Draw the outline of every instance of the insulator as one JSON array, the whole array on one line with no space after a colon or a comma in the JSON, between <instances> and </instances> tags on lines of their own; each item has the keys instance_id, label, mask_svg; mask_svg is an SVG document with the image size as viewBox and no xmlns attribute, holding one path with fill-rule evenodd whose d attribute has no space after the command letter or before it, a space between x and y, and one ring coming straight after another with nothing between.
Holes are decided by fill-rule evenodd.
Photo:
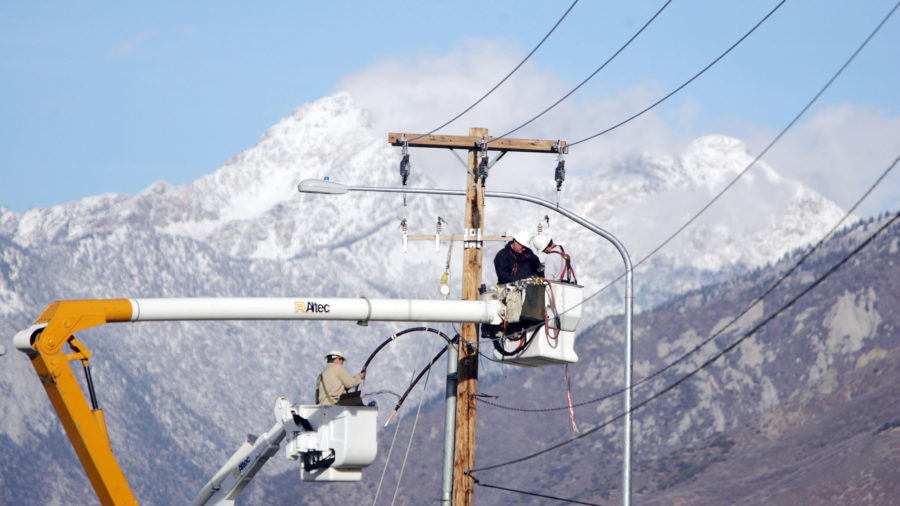
<instances>
[{"instance_id":1,"label":"insulator","mask_svg":"<svg viewBox=\"0 0 900 506\"><path fill-rule=\"evenodd\" d=\"M565 159L560 158L558 162L557 166L555 170L555 178L557 189L557 191L560 191L562 185L565 179Z\"/></svg>"},{"instance_id":2,"label":"insulator","mask_svg":"<svg viewBox=\"0 0 900 506\"><path fill-rule=\"evenodd\" d=\"M400 163L400 174L402 179L402 183L405 187L407 184L408 178L410 174L410 158L408 152L402 155Z\"/></svg>"},{"instance_id":3,"label":"insulator","mask_svg":"<svg viewBox=\"0 0 900 506\"><path fill-rule=\"evenodd\" d=\"M489 159L485 154L481 159L478 170L478 178L482 180L486 180L488 173L488 169Z\"/></svg>"},{"instance_id":4,"label":"insulator","mask_svg":"<svg viewBox=\"0 0 900 506\"><path fill-rule=\"evenodd\" d=\"M402 241L402 248L404 252L408 252L408 231L407 222L405 218L401 219Z\"/></svg>"}]
</instances>

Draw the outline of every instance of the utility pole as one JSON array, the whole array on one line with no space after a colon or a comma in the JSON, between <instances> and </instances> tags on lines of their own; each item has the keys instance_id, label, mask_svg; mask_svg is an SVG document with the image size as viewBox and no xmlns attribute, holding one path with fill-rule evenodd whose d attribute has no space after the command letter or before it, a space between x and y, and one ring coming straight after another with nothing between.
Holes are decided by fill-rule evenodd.
<instances>
[{"instance_id":1,"label":"utility pole","mask_svg":"<svg viewBox=\"0 0 900 506\"><path fill-rule=\"evenodd\" d=\"M509 151L547 153L567 152L566 142L557 140L491 139L486 128L471 128L468 136L429 135L390 133L388 142L396 146L460 149L468 149L468 173L466 177L466 196L462 295L464 300L478 300L482 276L484 228L484 195L488 169L490 165L487 155L489 151L501 151L495 162ZM453 506L471 506L474 501L474 481L464 474L465 470L474 468L476 433L476 395L478 391L478 325L474 323L463 323L460 336L458 360L458 378L455 432L455 448L453 482Z\"/></svg>"}]
</instances>

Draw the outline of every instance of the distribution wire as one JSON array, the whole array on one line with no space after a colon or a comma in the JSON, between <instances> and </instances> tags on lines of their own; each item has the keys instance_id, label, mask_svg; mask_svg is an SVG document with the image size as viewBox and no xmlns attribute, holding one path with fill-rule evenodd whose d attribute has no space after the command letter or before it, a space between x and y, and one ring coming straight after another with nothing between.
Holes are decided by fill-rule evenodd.
<instances>
[{"instance_id":1,"label":"distribution wire","mask_svg":"<svg viewBox=\"0 0 900 506\"><path fill-rule=\"evenodd\" d=\"M440 129L443 128L457 120L479 104L497 89L517 71L543 44L568 15L578 2L580 0L575 0L546 35L542 39L522 61L500 81L479 99L471 105L448 121L424 134L422 134L410 140L409 143L431 134Z\"/></svg>"},{"instance_id":2,"label":"distribution wire","mask_svg":"<svg viewBox=\"0 0 900 506\"><path fill-rule=\"evenodd\" d=\"M771 293L803 264L844 223L863 202L900 162L899 155L882 173L868 189L830 230L772 285L756 298L741 312L709 337L681 356L665 366L635 383L631 388L634 389L655 378L685 360L721 335ZM520 408L503 405L477 397L480 402L499 408L520 412L550 412L566 410L568 406L548 408ZM581 407L600 402L628 391L623 388L597 398L573 404L573 407Z\"/></svg>"},{"instance_id":3,"label":"distribution wire","mask_svg":"<svg viewBox=\"0 0 900 506\"><path fill-rule=\"evenodd\" d=\"M372 504L375 505L376 503L390 463L392 451L395 444L402 420L402 415L401 419L397 421L391 443L385 460L385 464L374 495ZM417 357L414 363L418 363L421 354L424 349L425 343L423 341L418 350ZM434 332L434 330L427 327L423 328L416 328L416 330L425 330ZM415 376L415 370L413 370L410 377L411 381ZM387 342L391 342L394 336L391 336ZM381 349L382 345L376 350L375 354ZM435 332L439 334L441 332Z\"/></svg>"},{"instance_id":4,"label":"distribution wire","mask_svg":"<svg viewBox=\"0 0 900 506\"><path fill-rule=\"evenodd\" d=\"M589 81L604 68L638 37L662 12L673 0L668 0L632 37L601 65L592 73L574 88L541 112L524 123L500 136L488 142L489 143L512 134L536 120L554 108Z\"/></svg>"},{"instance_id":5,"label":"distribution wire","mask_svg":"<svg viewBox=\"0 0 900 506\"><path fill-rule=\"evenodd\" d=\"M738 347L742 342L753 335L789 308L823 282L846 263L865 248L878 236L900 218L900 210L894 216L880 227L842 259L793 298L752 328L731 344L688 373L682 376L666 387L650 396L633 407L627 412L619 414L595 427L590 429L579 435L531 454L512 460L478 468L464 470L464 474L471 476L475 473L491 470L526 461L555 450L593 434L611 424L640 409L674 389L698 373Z\"/></svg>"},{"instance_id":6,"label":"distribution wire","mask_svg":"<svg viewBox=\"0 0 900 506\"><path fill-rule=\"evenodd\" d=\"M633 265L634 270L652 257L673 240L695 221L716 202L746 174L800 119L824 93L868 44L900 6L899 1L828 81L816 94L750 163L737 175L716 195L687 221L647 255ZM581 302L566 311L585 303L604 292L624 277L624 272L609 283L585 298ZM607 396L592 402L598 402L609 397ZM617 392L609 395L617 395Z\"/></svg>"},{"instance_id":7,"label":"distribution wire","mask_svg":"<svg viewBox=\"0 0 900 506\"><path fill-rule=\"evenodd\" d=\"M473 476L471 476L475 484L486 488L490 488L536 497L544 498L562 502L585 505L592 506L601 506L599 503L591 503L568 498L562 498L534 492L515 489L484 483Z\"/></svg>"},{"instance_id":8,"label":"distribution wire","mask_svg":"<svg viewBox=\"0 0 900 506\"><path fill-rule=\"evenodd\" d=\"M607 129L568 145L570 147L577 145L605 134L633 120L647 112L677 93L703 74L727 55L748 37L784 4L787 0L782 0L754 26L731 46L724 52L693 76L678 87L654 103L630 117Z\"/></svg>"},{"instance_id":9,"label":"distribution wire","mask_svg":"<svg viewBox=\"0 0 900 506\"><path fill-rule=\"evenodd\" d=\"M635 264L634 268L638 267L656 254L695 221L716 202L732 187L783 137L826 91L866 46L900 6L900 2L898 2L831 78L816 94L752 161L715 196L686 222L648 254ZM598 295L609 288L625 275L623 274L584 300L586 301Z\"/></svg>"},{"instance_id":10,"label":"distribution wire","mask_svg":"<svg viewBox=\"0 0 900 506\"><path fill-rule=\"evenodd\" d=\"M393 497L391 503L392 506L395 504L399 491L406 464L408 460L410 450L416 430L422 407L425 401L430 374L430 366L429 366L426 373L425 382L419 404L416 411L412 428L409 436L408 443L400 469ZM432 342L430 351L433 352L433 342Z\"/></svg>"}]
</instances>

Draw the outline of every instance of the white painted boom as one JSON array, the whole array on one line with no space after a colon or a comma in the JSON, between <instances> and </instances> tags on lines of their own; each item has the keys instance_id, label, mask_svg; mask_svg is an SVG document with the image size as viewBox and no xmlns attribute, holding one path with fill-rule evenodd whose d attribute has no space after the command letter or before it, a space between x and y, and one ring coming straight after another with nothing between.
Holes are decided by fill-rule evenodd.
<instances>
[{"instance_id":1,"label":"white painted boom","mask_svg":"<svg viewBox=\"0 0 900 506\"><path fill-rule=\"evenodd\" d=\"M501 303L495 300L483 301L392 299L295 297L269 298L242 297L238 298L151 298L129 299L132 307L131 321L214 320L291 320L398 321L463 322L488 323L498 324L502 322Z\"/></svg>"}]
</instances>

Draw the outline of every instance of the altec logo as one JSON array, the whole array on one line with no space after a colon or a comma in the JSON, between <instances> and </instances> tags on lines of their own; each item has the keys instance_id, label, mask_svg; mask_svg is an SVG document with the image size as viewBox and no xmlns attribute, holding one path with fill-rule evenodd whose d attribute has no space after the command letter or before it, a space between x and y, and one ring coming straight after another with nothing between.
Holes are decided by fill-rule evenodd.
<instances>
[{"instance_id":1,"label":"altec logo","mask_svg":"<svg viewBox=\"0 0 900 506\"><path fill-rule=\"evenodd\" d=\"M322 304L310 301L295 301L294 305L295 307L295 313L301 313L299 312L310 313L330 313L330 304Z\"/></svg>"}]
</instances>

